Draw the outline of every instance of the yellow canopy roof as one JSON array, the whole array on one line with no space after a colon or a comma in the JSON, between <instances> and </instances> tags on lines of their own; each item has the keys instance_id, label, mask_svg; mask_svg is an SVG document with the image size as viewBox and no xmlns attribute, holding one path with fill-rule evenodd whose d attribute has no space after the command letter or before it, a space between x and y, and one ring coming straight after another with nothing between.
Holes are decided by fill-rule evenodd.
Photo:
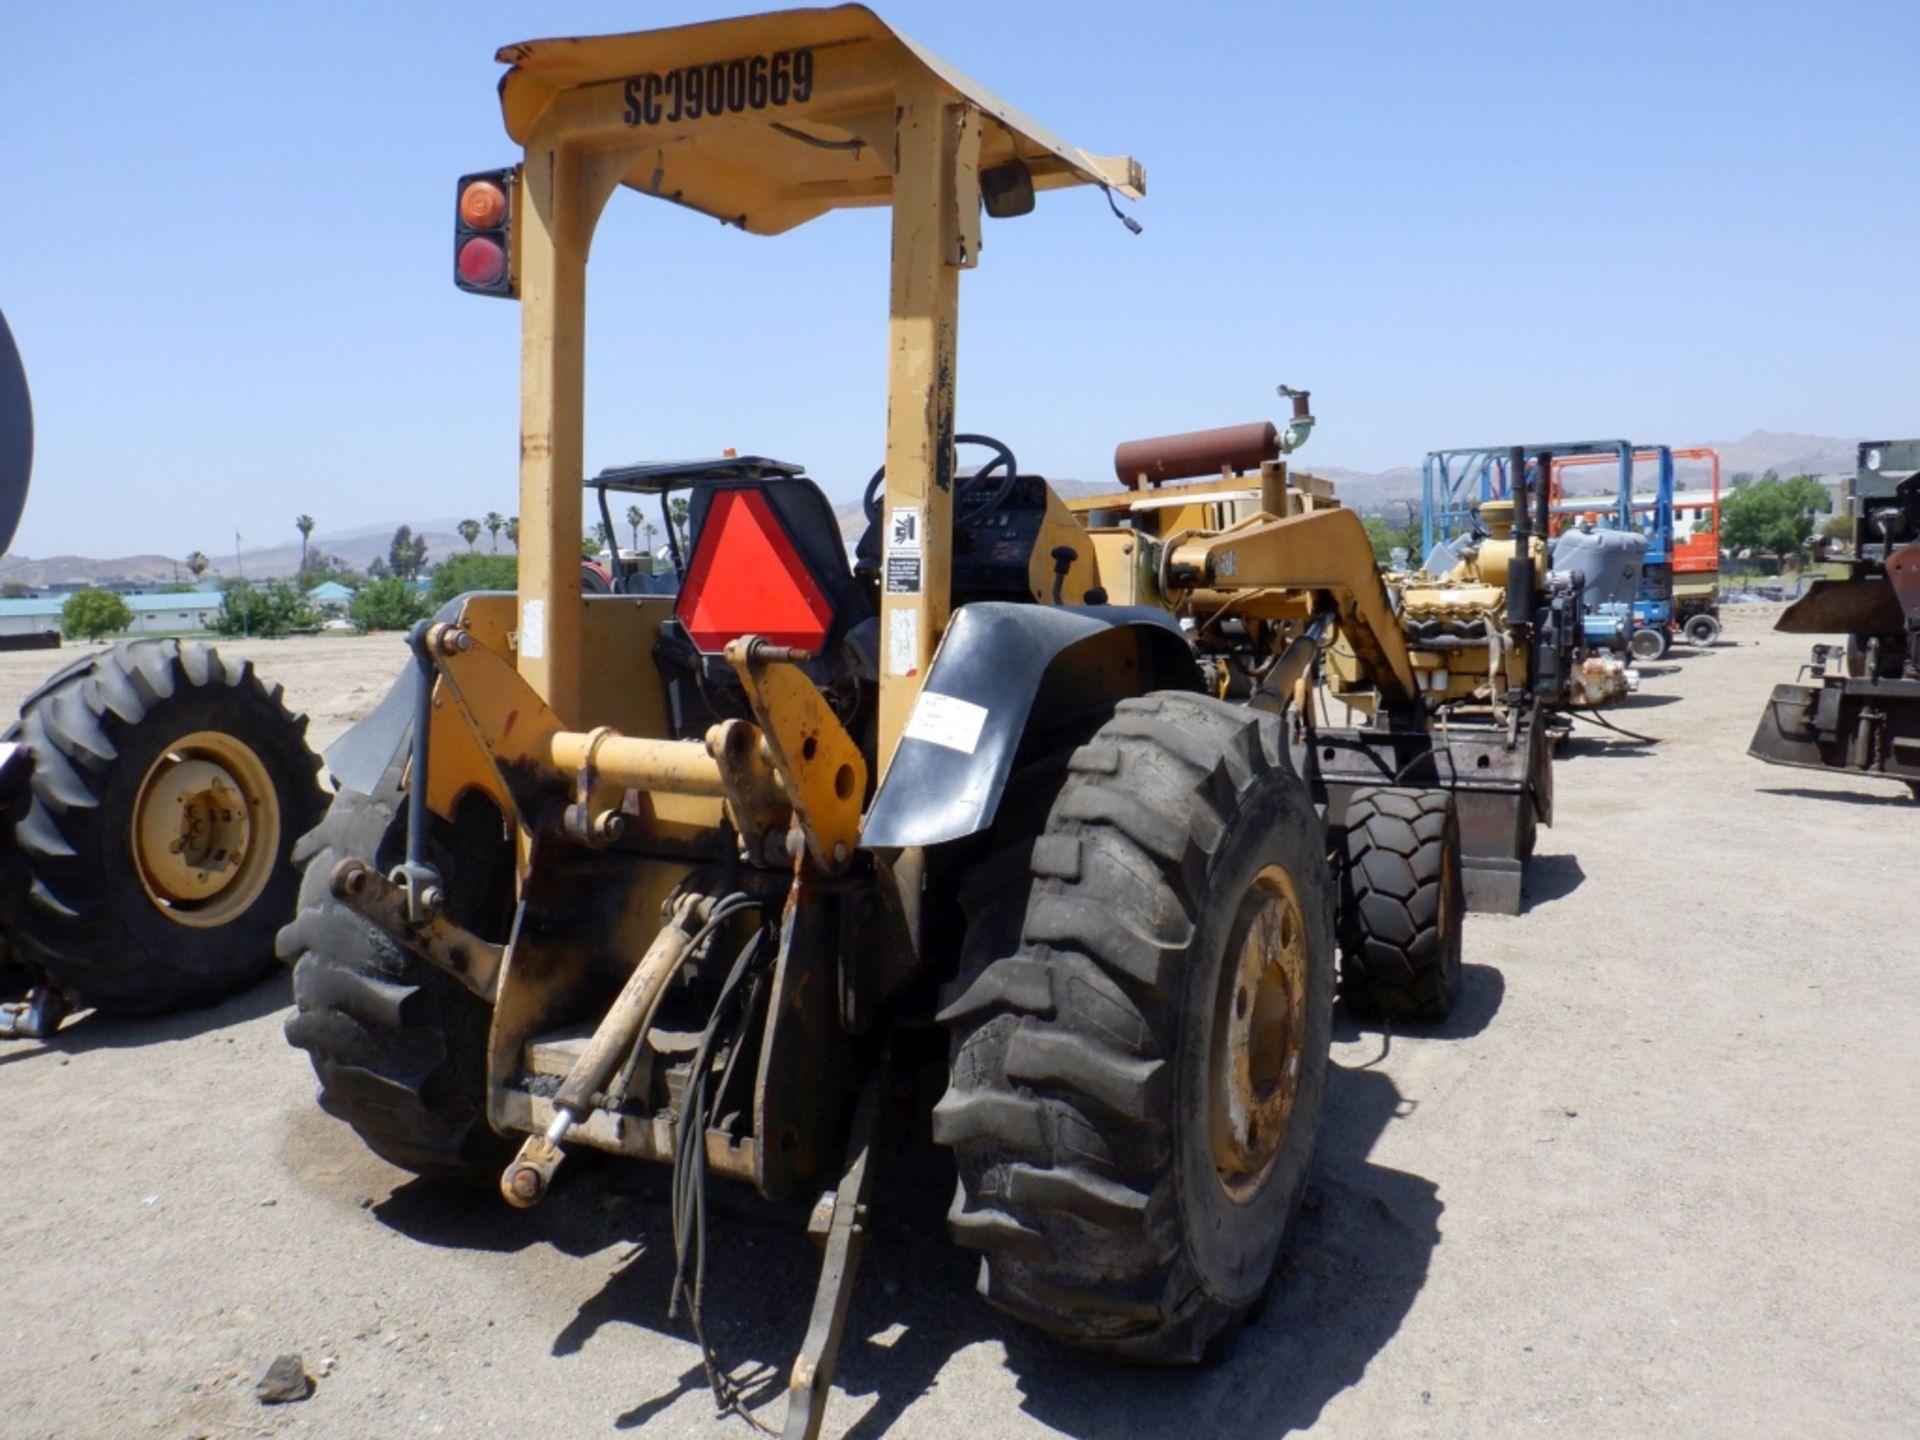
<instances>
[{"instance_id":1,"label":"yellow canopy roof","mask_svg":"<svg viewBox=\"0 0 1920 1440\"><path fill-rule=\"evenodd\" d=\"M930 77L950 98L977 107L984 120L979 164L982 170L1019 158L1039 188L1095 183L1138 199L1144 192L1144 171L1132 158L1096 156L1063 141L894 30L863 5L799 9L614 36L533 40L503 47L496 58L512 67L500 82L505 128L517 143L570 138L585 146L641 150L622 182L761 234L779 233L841 206L890 204L892 197L892 130L898 93L906 83Z\"/></svg>"}]
</instances>

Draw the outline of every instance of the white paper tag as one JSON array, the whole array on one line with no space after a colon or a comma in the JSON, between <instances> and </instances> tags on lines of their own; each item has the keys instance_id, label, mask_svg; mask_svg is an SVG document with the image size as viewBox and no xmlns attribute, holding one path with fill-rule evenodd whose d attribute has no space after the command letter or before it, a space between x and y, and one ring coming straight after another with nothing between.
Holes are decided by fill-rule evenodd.
<instances>
[{"instance_id":1,"label":"white paper tag","mask_svg":"<svg viewBox=\"0 0 1920 1440\"><path fill-rule=\"evenodd\" d=\"M905 738L916 739L971 755L975 750L989 712L986 707L951 696L924 690L917 699L903 732Z\"/></svg>"},{"instance_id":2,"label":"white paper tag","mask_svg":"<svg viewBox=\"0 0 1920 1440\"><path fill-rule=\"evenodd\" d=\"M544 657L546 632L544 600L530 599L523 602L519 642L519 653L524 658L539 659Z\"/></svg>"},{"instance_id":3,"label":"white paper tag","mask_svg":"<svg viewBox=\"0 0 1920 1440\"><path fill-rule=\"evenodd\" d=\"M888 626L887 673L898 676L911 676L916 672L918 663L918 611L904 606L891 612Z\"/></svg>"}]
</instances>

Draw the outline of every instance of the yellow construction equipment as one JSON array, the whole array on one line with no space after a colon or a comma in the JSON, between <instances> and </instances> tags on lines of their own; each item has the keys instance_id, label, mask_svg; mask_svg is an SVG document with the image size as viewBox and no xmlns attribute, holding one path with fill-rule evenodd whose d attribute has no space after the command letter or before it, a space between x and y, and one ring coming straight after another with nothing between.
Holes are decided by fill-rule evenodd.
<instances>
[{"instance_id":1,"label":"yellow construction equipment","mask_svg":"<svg viewBox=\"0 0 1920 1440\"><path fill-rule=\"evenodd\" d=\"M1196 486L1137 492L1114 514L1077 513L998 441L955 433L959 276L980 263L988 218L1024 216L1042 191L1083 185L1138 199L1142 168L1062 141L854 5L615 36L506 46L502 106L521 159L462 179L456 220L455 283L520 302L523 361L519 592L462 597L414 632L415 671L327 756L338 794L309 839L300 913L281 938L296 975L289 1039L312 1056L325 1106L392 1162L426 1174L490 1174L513 1206L540 1204L578 1146L673 1164L678 1285L722 1405L740 1403L700 1320L707 1177L739 1179L770 1197L808 1193L826 1254L809 1334L792 1372L787 1434L817 1434L892 1102L934 1061L947 1083L906 1111L955 1157L954 1238L981 1251L988 1299L1073 1344L1146 1360L1197 1361L1226 1336L1266 1289L1308 1173L1325 1081L1337 954L1354 1005L1433 1020L1457 994L1465 896L1460 822L1483 802L1511 820L1536 803L1526 728L1446 738L1356 518L1288 477L1268 441L1244 519ZM887 424L852 565L826 498L796 465L753 454L582 472L585 268L597 216L622 188L700 210L752 235L778 234L842 206L890 212ZM576 545L587 491L688 507L667 583L617 557L609 594L582 596ZM1309 699L1323 650L1351 649L1377 695L1376 727L1333 731ZM1225 666L1259 682L1254 704L1223 697ZM963 469L957 451L978 440L990 458Z\"/></svg>"}]
</instances>

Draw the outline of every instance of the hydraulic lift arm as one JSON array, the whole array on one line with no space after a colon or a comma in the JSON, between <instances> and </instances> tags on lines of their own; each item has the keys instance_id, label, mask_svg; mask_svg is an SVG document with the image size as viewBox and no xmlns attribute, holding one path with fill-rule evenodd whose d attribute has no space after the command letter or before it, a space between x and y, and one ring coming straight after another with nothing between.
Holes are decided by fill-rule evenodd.
<instances>
[{"instance_id":1,"label":"hydraulic lift arm","mask_svg":"<svg viewBox=\"0 0 1920 1440\"><path fill-rule=\"evenodd\" d=\"M1252 619L1298 615L1302 597L1311 596L1308 611L1331 604L1345 640L1369 671L1385 707L1409 710L1418 704L1419 692L1409 651L1360 517L1349 509L1329 508L1283 518L1257 516L1220 534L1176 543L1166 568L1169 585L1189 591L1186 599L1196 612L1225 609Z\"/></svg>"}]
</instances>

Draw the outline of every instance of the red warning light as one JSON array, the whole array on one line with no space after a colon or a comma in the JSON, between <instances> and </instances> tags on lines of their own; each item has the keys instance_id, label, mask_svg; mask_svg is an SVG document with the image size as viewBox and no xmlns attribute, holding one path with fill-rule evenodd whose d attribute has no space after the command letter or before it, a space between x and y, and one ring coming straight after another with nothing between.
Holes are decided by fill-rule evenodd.
<instances>
[{"instance_id":1,"label":"red warning light","mask_svg":"<svg viewBox=\"0 0 1920 1440\"><path fill-rule=\"evenodd\" d=\"M517 291L513 269L512 212L517 170L512 167L460 176L456 187L455 284L466 292L502 298L515 298Z\"/></svg>"},{"instance_id":2,"label":"red warning light","mask_svg":"<svg viewBox=\"0 0 1920 1440\"><path fill-rule=\"evenodd\" d=\"M817 651L825 640L834 616L830 605L762 492L742 489L716 493L704 519L687 577L674 611L702 653L720 653L730 641L746 635L758 635L772 643Z\"/></svg>"},{"instance_id":3,"label":"red warning light","mask_svg":"<svg viewBox=\"0 0 1920 1440\"><path fill-rule=\"evenodd\" d=\"M505 273L507 264L505 252L498 242L488 237L477 236L468 239L461 245L457 258L457 266L460 278L470 285L488 286L497 284Z\"/></svg>"}]
</instances>

